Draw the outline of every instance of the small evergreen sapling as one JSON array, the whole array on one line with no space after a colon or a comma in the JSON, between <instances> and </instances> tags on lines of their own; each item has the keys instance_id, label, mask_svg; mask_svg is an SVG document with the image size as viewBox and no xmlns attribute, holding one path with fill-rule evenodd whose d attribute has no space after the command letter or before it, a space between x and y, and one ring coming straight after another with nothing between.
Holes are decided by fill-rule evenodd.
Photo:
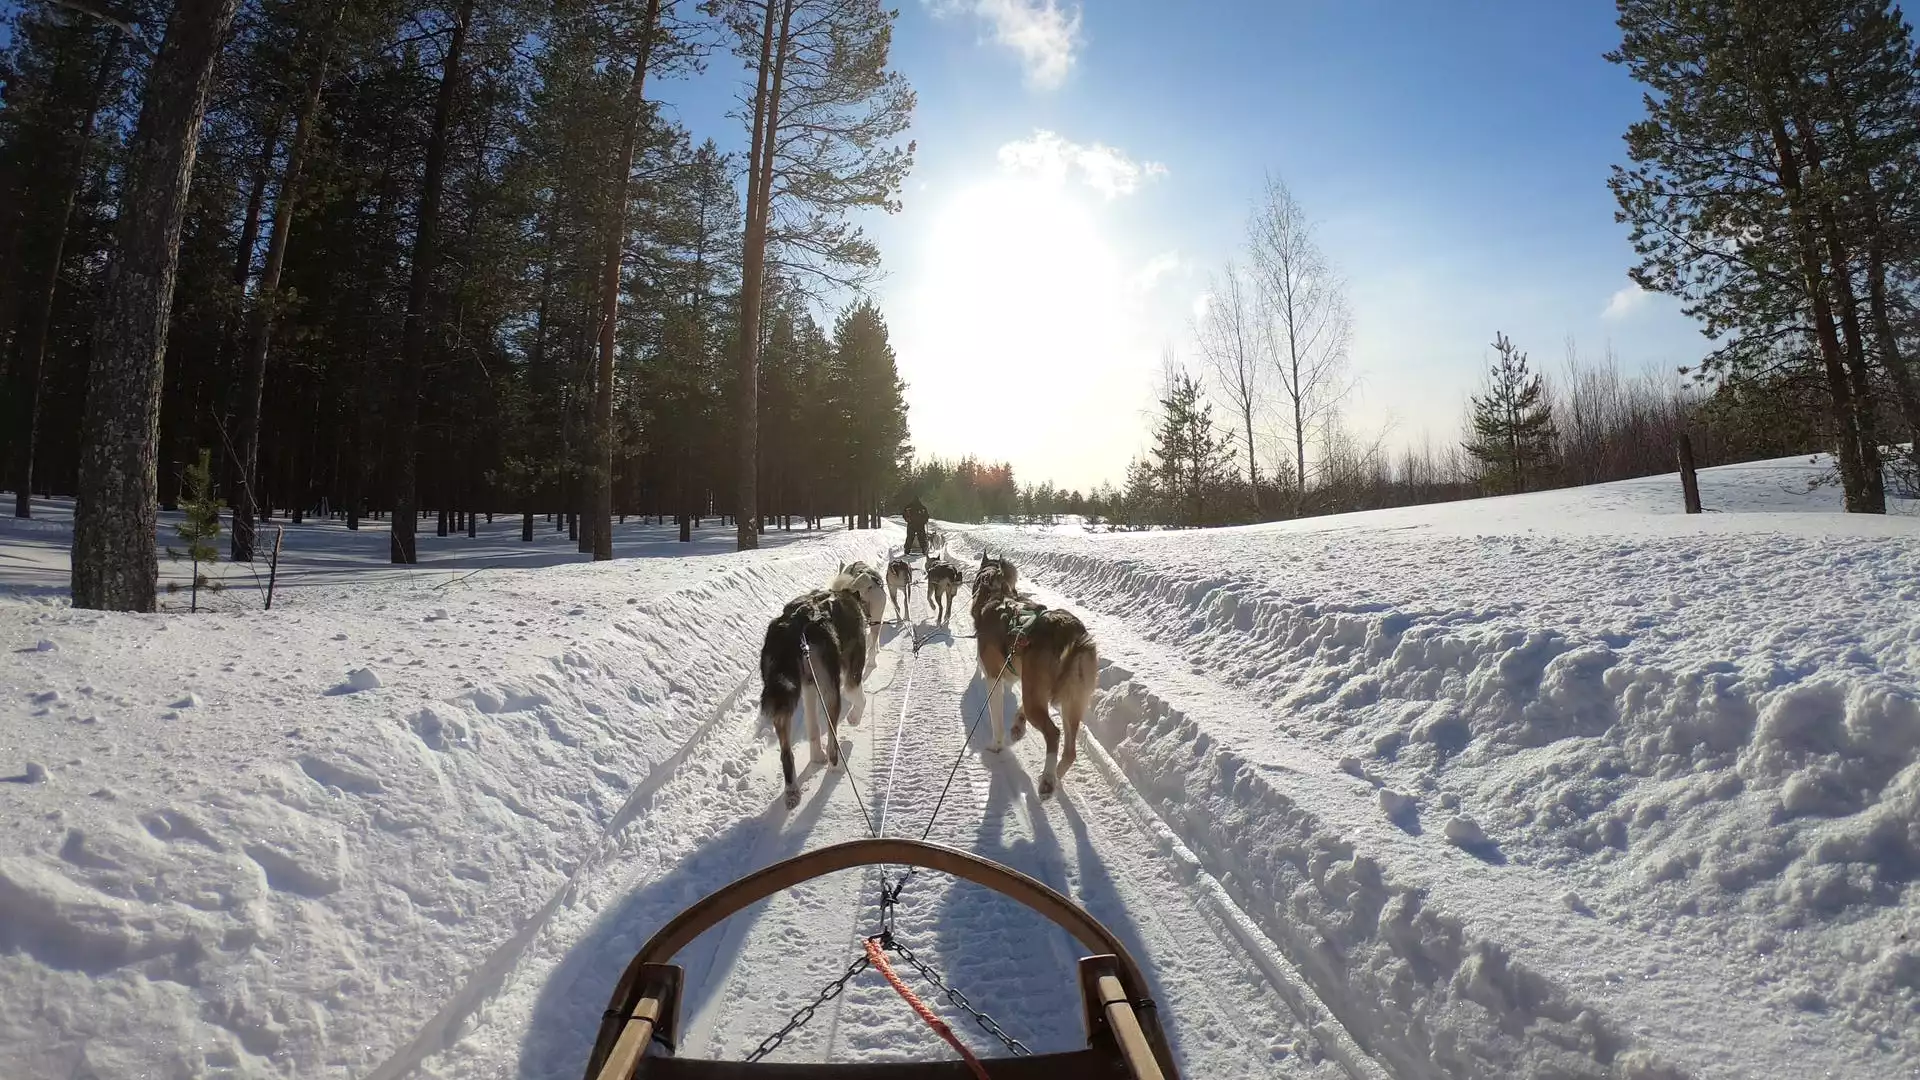
<instances>
[{"instance_id":1,"label":"small evergreen sapling","mask_svg":"<svg viewBox=\"0 0 1920 1080\"><path fill-rule=\"evenodd\" d=\"M210 451L201 449L196 462L185 469L183 477L183 495L180 503L185 518L174 530L186 547L185 553L167 547L169 559L190 558L194 564L190 588L190 611L197 612L197 594L203 586L217 593L223 586L219 581L210 581L200 570L200 564L218 562L218 550L214 543L221 531L220 520L221 503L213 491L210 466ZM169 582L168 591L178 591L178 582Z\"/></svg>"},{"instance_id":2,"label":"small evergreen sapling","mask_svg":"<svg viewBox=\"0 0 1920 1080\"><path fill-rule=\"evenodd\" d=\"M1499 357L1490 369L1486 393L1471 396L1474 439L1463 447L1484 466L1486 482L1496 491L1515 493L1527 491L1530 477L1538 478L1550 468L1556 443L1552 406L1540 374L1529 370L1527 358L1504 334L1497 333L1494 347Z\"/></svg>"}]
</instances>

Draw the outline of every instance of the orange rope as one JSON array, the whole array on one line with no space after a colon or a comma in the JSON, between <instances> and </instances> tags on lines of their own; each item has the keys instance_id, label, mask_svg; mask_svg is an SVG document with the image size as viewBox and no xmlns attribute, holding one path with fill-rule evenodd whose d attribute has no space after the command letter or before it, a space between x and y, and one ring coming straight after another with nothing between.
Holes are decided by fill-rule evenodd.
<instances>
[{"instance_id":1,"label":"orange rope","mask_svg":"<svg viewBox=\"0 0 1920 1080\"><path fill-rule=\"evenodd\" d=\"M887 959L878 938L868 938L864 946L870 961L915 1013L960 1054L977 1080L991 1080L982 1063L957 1037L946 1023L936 1016L933 1012L899 977Z\"/></svg>"}]
</instances>

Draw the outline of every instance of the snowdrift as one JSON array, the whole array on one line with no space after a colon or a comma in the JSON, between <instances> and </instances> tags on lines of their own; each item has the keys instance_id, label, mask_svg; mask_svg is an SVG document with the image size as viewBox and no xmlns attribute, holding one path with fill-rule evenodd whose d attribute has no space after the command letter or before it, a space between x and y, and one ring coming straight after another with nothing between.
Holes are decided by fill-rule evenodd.
<instances>
[{"instance_id":1,"label":"snowdrift","mask_svg":"<svg viewBox=\"0 0 1920 1080\"><path fill-rule=\"evenodd\" d=\"M1723 513L1680 516L1675 478L1234 530L1091 536L991 527L966 536L1016 560L1049 590L1091 610L1108 667L1097 734L1188 852L1276 942L1360 1044L1402 1075L1909 1075L1920 1063L1920 706L1920 520L1836 515L1805 488L1803 459L1703 472L1703 495Z\"/></svg>"},{"instance_id":2,"label":"snowdrift","mask_svg":"<svg viewBox=\"0 0 1920 1080\"><path fill-rule=\"evenodd\" d=\"M758 694L754 662L767 613L798 591L825 582L841 559L874 557L882 534L839 535L756 554L520 569L502 565L470 580L432 568L323 573L345 556L372 565L385 550L385 535L318 524L301 531L294 573L273 609L140 617L74 611L31 586L0 602L0 748L0 820L0 1040L10 1077L391 1075L436 1049L619 829L642 813L672 754L735 702ZM480 549L513 552L518 523L503 521Z\"/></svg>"}]
</instances>

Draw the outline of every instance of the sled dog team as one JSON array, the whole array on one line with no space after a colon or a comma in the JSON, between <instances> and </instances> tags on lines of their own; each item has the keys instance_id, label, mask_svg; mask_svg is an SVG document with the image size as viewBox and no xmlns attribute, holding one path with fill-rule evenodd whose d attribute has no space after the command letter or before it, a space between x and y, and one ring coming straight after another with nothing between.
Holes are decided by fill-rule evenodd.
<instances>
[{"instance_id":1,"label":"sled dog team","mask_svg":"<svg viewBox=\"0 0 1920 1080\"><path fill-rule=\"evenodd\" d=\"M823 739L822 713L839 724L858 725L866 704L862 681L873 665L882 623L890 601L898 618L909 617L913 567L904 557L889 558L884 574L862 561L844 564L826 588L812 590L792 600L768 625L761 654L761 722L773 725L778 737L787 808L797 807L800 797L792 745L792 723L796 709L804 708L812 762L840 766L838 739ZM1048 608L1018 591L1018 571L1010 561L983 553L972 582L971 614L976 633L978 668L989 689L987 707L993 728L989 751L998 752L1024 736L1029 721L1041 731L1046 743L1045 765L1038 787L1041 798L1049 798L1076 757L1078 731L1088 714L1098 677L1097 647L1082 622L1069 611ZM942 543L928 559L925 576L928 600L939 623L947 624L963 577L961 566L948 558ZM1017 683L1019 703L1010 734L1005 727L1001 690ZM1056 725L1049 707L1059 708L1062 724Z\"/></svg>"}]
</instances>

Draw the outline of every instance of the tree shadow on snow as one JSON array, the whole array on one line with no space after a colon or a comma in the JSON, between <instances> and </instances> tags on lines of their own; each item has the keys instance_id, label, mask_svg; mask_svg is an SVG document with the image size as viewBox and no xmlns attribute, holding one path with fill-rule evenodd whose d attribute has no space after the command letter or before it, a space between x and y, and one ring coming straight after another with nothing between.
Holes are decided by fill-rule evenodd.
<instances>
[{"instance_id":1,"label":"tree shadow on snow","mask_svg":"<svg viewBox=\"0 0 1920 1080\"><path fill-rule=\"evenodd\" d=\"M520 1054L518 1074L523 1080L573 1080L582 1075L608 1001L622 972L648 938L684 909L727 884L769 864L797 855L845 776L845 770L827 770L814 766L807 769L808 777L818 776L800 807L789 813L778 796L762 814L741 820L697 845L686 857L659 876L611 905L549 974L540 989ZM740 911L699 937L674 957L685 973L679 1012L684 1037L688 1025L722 992L747 937L732 930L757 918L767 900ZM645 819L633 823L636 846L647 842Z\"/></svg>"}]
</instances>

